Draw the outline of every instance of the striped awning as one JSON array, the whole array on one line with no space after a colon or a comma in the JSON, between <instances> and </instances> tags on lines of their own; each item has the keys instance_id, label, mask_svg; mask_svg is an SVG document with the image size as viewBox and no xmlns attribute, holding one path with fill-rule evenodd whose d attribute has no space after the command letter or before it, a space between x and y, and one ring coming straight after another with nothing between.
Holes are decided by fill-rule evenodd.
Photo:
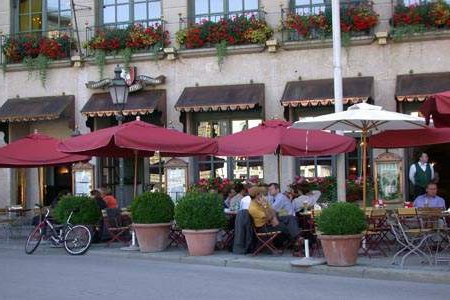
<instances>
[{"instance_id":1,"label":"striped awning","mask_svg":"<svg viewBox=\"0 0 450 300\"><path fill-rule=\"evenodd\" d=\"M416 101L421 102L425 101L430 95L450 90L450 71L445 73L433 73L415 74L401 75L397 76L396 88L396 92L395 96L397 101L402 102L412 102Z\"/></svg>"},{"instance_id":2,"label":"striped awning","mask_svg":"<svg viewBox=\"0 0 450 300\"><path fill-rule=\"evenodd\" d=\"M293 81L287 83L281 100L282 105L287 107L325 106L334 104L334 86L333 79L321 79L317 80ZM372 98L373 92L373 77L357 77L353 78L343 78L343 104L354 104L367 101Z\"/></svg>"}]
</instances>

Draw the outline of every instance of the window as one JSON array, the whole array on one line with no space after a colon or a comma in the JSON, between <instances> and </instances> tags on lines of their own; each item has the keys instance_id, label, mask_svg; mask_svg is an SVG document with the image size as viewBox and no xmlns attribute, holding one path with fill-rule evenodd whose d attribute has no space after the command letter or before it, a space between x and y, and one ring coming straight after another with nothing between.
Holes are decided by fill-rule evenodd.
<instances>
[{"instance_id":1,"label":"window","mask_svg":"<svg viewBox=\"0 0 450 300\"><path fill-rule=\"evenodd\" d=\"M216 22L223 18L227 17L231 17L244 14L253 15L258 13L259 5L258 0L192 0L193 14L195 22L199 22L205 19L210 20Z\"/></svg>"},{"instance_id":2,"label":"window","mask_svg":"<svg viewBox=\"0 0 450 300\"><path fill-rule=\"evenodd\" d=\"M146 189L148 190L155 191L163 191L165 187L164 164L166 160L165 159L160 157L160 155L155 153L155 155L149 158L149 174L150 178L149 182L150 184L149 188Z\"/></svg>"},{"instance_id":3,"label":"window","mask_svg":"<svg viewBox=\"0 0 450 300\"><path fill-rule=\"evenodd\" d=\"M125 27L132 23L139 23L147 26L162 22L161 21L162 7L161 0L103 0L103 25L117 27Z\"/></svg>"},{"instance_id":4,"label":"window","mask_svg":"<svg viewBox=\"0 0 450 300\"><path fill-rule=\"evenodd\" d=\"M295 13L301 15L315 15L325 11L326 6L324 5L327 1L329 6L331 2L332 1L320 0L296 0L292 1L292 6Z\"/></svg>"},{"instance_id":5,"label":"window","mask_svg":"<svg viewBox=\"0 0 450 300\"><path fill-rule=\"evenodd\" d=\"M44 0L40 1L36 0L18 0L18 5L16 6L17 26L17 33L24 33L46 31L57 31L66 30L71 28L71 20L72 16L71 11L71 4L70 0Z\"/></svg>"},{"instance_id":6,"label":"window","mask_svg":"<svg viewBox=\"0 0 450 300\"><path fill-rule=\"evenodd\" d=\"M198 179L220 177L234 179L247 179L256 175L259 178L263 178L263 157L231 157L207 156L202 156L197 158L197 162L196 166L197 170ZM261 122L261 119L229 119L199 121L196 126L196 134L205 137L216 137L234 133L258 126Z\"/></svg>"}]
</instances>

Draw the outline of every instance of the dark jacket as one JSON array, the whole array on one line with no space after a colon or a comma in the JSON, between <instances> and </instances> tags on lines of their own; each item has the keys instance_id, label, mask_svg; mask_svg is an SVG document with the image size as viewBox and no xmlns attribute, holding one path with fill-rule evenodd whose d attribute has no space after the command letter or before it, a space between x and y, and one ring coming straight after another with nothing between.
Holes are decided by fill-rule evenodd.
<instances>
[{"instance_id":1,"label":"dark jacket","mask_svg":"<svg viewBox=\"0 0 450 300\"><path fill-rule=\"evenodd\" d=\"M238 254L245 254L250 253L252 249L253 239L252 221L250 216L247 210L240 210L237 215L235 221L235 227L233 249L233 253Z\"/></svg>"}]
</instances>

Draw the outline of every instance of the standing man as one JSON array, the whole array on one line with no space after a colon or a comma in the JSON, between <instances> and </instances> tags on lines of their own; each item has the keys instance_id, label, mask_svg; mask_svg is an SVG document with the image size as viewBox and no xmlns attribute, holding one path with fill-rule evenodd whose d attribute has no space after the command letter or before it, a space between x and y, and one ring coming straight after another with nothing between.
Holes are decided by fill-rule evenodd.
<instances>
[{"instance_id":1,"label":"standing man","mask_svg":"<svg viewBox=\"0 0 450 300\"><path fill-rule=\"evenodd\" d=\"M417 197L426 193L426 189L428 184L433 181L434 175L434 171L433 167L428 162L429 158L427 153L422 153L420 157L418 162L415 163L410 166L409 174L409 178L414 187L414 199L418 198Z\"/></svg>"}]
</instances>

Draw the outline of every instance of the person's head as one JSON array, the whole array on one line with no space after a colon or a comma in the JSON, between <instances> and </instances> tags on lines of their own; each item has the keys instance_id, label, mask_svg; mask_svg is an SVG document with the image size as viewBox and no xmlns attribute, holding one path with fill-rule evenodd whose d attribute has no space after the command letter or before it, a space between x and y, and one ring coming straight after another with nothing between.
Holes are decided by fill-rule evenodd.
<instances>
[{"instance_id":1,"label":"person's head","mask_svg":"<svg viewBox=\"0 0 450 300\"><path fill-rule=\"evenodd\" d=\"M427 186L426 191L427 195L431 197L435 197L437 194L438 189L436 183L429 183Z\"/></svg>"},{"instance_id":2,"label":"person's head","mask_svg":"<svg viewBox=\"0 0 450 300\"><path fill-rule=\"evenodd\" d=\"M233 197L238 193L236 192L235 188L230 188L228 192L228 197L232 198Z\"/></svg>"},{"instance_id":3,"label":"person's head","mask_svg":"<svg viewBox=\"0 0 450 300\"><path fill-rule=\"evenodd\" d=\"M100 191L102 197L109 196L107 195L111 195L111 190L107 188L102 188L98 191Z\"/></svg>"},{"instance_id":4,"label":"person's head","mask_svg":"<svg viewBox=\"0 0 450 300\"><path fill-rule=\"evenodd\" d=\"M90 192L92 198L97 199L97 198L101 198L102 196L102 195L99 190L95 189Z\"/></svg>"},{"instance_id":5,"label":"person's head","mask_svg":"<svg viewBox=\"0 0 450 300\"><path fill-rule=\"evenodd\" d=\"M280 189L279 184L275 183L270 183L268 187L268 191L271 196L276 196L279 192L280 194Z\"/></svg>"},{"instance_id":6,"label":"person's head","mask_svg":"<svg viewBox=\"0 0 450 300\"><path fill-rule=\"evenodd\" d=\"M423 154L422 152L419 158L419 161L422 163L427 163L429 158L427 153L423 152Z\"/></svg>"},{"instance_id":7,"label":"person's head","mask_svg":"<svg viewBox=\"0 0 450 300\"><path fill-rule=\"evenodd\" d=\"M239 194L243 194L244 188L243 184L241 183L237 183L234 188L234 189L237 194L241 193Z\"/></svg>"},{"instance_id":8,"label":"person's head","mask_svg":"<svg viewBox=\"0 0 450 300\"><path fill-rule=\"evenodd\" d=\"M257 201L262 199L263 195L266 191L263 187L259 187L255 186L256 187L251 187L248 191L248 193L251 199Z\"/></svg>"}]
</instances>

